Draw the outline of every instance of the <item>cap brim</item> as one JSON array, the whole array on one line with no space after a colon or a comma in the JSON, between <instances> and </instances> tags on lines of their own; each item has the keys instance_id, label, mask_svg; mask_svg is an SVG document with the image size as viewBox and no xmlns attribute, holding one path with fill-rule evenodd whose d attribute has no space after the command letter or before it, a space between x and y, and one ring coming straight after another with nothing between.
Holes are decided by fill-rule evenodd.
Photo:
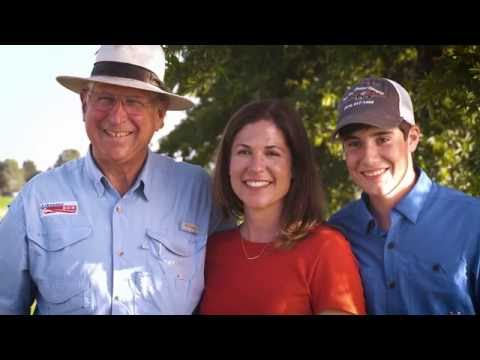
<instances>
[{"instance_id":1,"label":"cap brim","mask_svg":"<svg viewBox=\"0 0 480 360\"><path fill-rule=\"evenodd\" d=\"M101 83L138 89L166 95L169 100L169 104L167 110L175 111L186 110L194 106L193 102L187 98L163 90L155 86L138 80L125 78L104 76L95 76L88 78L84 78L69 76L58 76L56 79L62 86L74 92L79 93L87 88L89 83Z\"/></svg>"},{"instance_id":2,"label":"cap brim","mask_svg":"<svg viewBox=\"0 0 480 360\"><path fill-rule=\"evenodd\" d=\"M345 127L352 124L363 124L372 126L383 129L393 128L398 126L404 119L400 117L384 113L373 112L369 113L354 114L347 116L341 119L338 124L332 136L334 138L336 138L340 130Z\"/></svg>"}]
</instances>

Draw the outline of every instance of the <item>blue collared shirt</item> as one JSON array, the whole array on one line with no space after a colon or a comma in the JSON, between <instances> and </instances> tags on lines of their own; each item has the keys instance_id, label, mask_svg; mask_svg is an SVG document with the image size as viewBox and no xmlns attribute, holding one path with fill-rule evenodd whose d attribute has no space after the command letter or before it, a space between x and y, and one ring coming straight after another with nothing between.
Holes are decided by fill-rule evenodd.
<instances>
[{"instance_id":1,"label":"blue collared shirt","mask_svg":"<svg viewBox=\"0 0 480 360\"><path fill-rule=\"evenodd\" d=\"M368 196L362 193L362 198L351 203L334 215L329 222L342 230L351 243L354 252L359 262L369 314L474 314L480 312L480 259L480 200L454 190L436 184L422 171L418 169L420 175L414 188L391 211L391 224L388 232L382 231L377 224L368 207Z\"/></svg>"},{"instance_id":2,"label":"blue collared shirt","mask_svg":"<svg viewBox=\"0 0 480 360\"><path fill-rule=\"evenodd\" d=\"M201 167L177 162L170 158L149 152L144 166L131 189L122 196L113 188L97 167L89 153L84 158L67 163L63 166L36 176L23 188L0 223L0 314L27 314L33 299L37 299L37 309L39 314L191 314L197 304L203 291L205 246L209 234L230 226L212 204L210 178Z\"/></svg>"}]
</instances>

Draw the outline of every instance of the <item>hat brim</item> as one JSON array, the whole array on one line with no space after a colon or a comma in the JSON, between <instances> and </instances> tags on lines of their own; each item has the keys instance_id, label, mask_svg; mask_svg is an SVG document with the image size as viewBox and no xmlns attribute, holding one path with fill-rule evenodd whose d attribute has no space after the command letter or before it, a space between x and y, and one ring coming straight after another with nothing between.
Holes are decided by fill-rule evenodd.
<instances>
[{"instance_id":1,"label":"hat brim","mask_svg":"<svg viewBox=\"0 0 480 360\"><path fill-rule=\"evenodd\" d=\"M167 110L171 110L175 111L186 110L194 106L193 102L187 98L163 90L155 86L138 80L126 78L105 76L93 76L89 78L84 78L69 76L58 76L56 79L61 85L74 92L79 93L86 89L89 83L101 83L138 89L166 95L169 100L169 104Z\"/></svg>"},{"instance_id":2,"label":"hat brim","mask_svg":"<svg viewBox=\"0 0 480 360\"><path fill-rule=\"evenodd\" d=\"M394 116L384 113L373 112L372 114L367 113L363 114L353 114L349 116L344 117L337 126L332 136L333 138L337 137L339 131L346 126L353 124L364 124L383 129L393 128L398 126L404 119L398 116Z\"/></svg>"}]
</instances>

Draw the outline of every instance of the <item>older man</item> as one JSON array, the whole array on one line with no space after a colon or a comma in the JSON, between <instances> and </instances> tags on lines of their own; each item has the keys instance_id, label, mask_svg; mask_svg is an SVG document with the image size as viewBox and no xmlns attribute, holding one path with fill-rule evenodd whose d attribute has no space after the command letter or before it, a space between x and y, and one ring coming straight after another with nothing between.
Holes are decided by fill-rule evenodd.
<instances>
[{"instance_id":1,"label":"older man","mask_svg":"<svg viewBox=\"0 0 480 360\"><path fill-rule=\"evenodd\" d=\"M148 145L155 131L163 127L166 110L184 110L194 105L187 99L172 93L163 85L165 58L160 46L141 46L120 45L100 47L90 78L62 76L56 78L60 84L80 95L86 131L91 143L88 154L83 158L37 176L23 188L0 224L0 314L26 314L35 298L38 314L191 314L199 300L203 289L203 272L206 240L209 234L229 224L212 206L209 175L199 167L179 162L149 151Z\"/></svg>"}]
</instances>

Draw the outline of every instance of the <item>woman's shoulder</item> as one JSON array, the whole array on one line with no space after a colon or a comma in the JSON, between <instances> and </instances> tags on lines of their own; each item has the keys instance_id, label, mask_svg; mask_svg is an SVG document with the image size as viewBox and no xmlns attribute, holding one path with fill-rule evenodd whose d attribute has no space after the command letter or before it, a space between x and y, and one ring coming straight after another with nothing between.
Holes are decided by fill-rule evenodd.
<instances>
[{"instance_id":1,"label":"woman's shoulder","mask_svg":"<svg viewBox=\"0 0 480 360\"><path fill-rule=\"evenodd\" d=\"M237 235L239 230L238 227L234 227L232 228L219 231L218 231L214 233L209 236L209 239L218 238L222 238L226 237L235 236Z\"/></svg>"},{"instance_id":2,"label":"woman's shoulder","mask_svg":"<svg viewBox=\"0 0 480 360\"><path fill-rule=\"evenodd\" d=\"M325 222L318 225L313 229L312 233L315 235L319 236L334 237L338 238L345 239L345 238L341 231L334 226L331 225Z\"/></svg>"},{"instance_id":3,"label":"woman's shoulder","mask_svg":"<svg viewBox=\"0 0 480 360\"><path fill-rule=\"evenodd\" d=\"M237 227L234 228L225 230L213 233L213 234L209 236L208 241L209 244L215 243L219 243L230 240L231 238L235 238L239 236L239 232Z\"/></svg>"},{"instance_id":4,"label":"woman's shoulder","mask_svg":"<svg viewBox=\"0 0 480 360\"><path fill-rule=\"evenodd\" d=\"M331 249L338 248L344 249L346 248L350 248L350 244L343 234L336 228L325 223L323 223L314 228L307 237L307 238L312 245L313 246L321 248L327 248Z\"/></svg>"},{"instance_id":5,"label":"woman's shoulder","mask_svg":"<svg viewBox=\"0 0 480 360\"><path fill-rule=\"evenodd\" d=\"M235 245L238 244L239 234L238 228L234 228L229 230L221 231L217 232L209 236L207 243L207 257L211 259L214 258L222 258L235 251L236 248Z\"/></svg>"}]
</instances>

